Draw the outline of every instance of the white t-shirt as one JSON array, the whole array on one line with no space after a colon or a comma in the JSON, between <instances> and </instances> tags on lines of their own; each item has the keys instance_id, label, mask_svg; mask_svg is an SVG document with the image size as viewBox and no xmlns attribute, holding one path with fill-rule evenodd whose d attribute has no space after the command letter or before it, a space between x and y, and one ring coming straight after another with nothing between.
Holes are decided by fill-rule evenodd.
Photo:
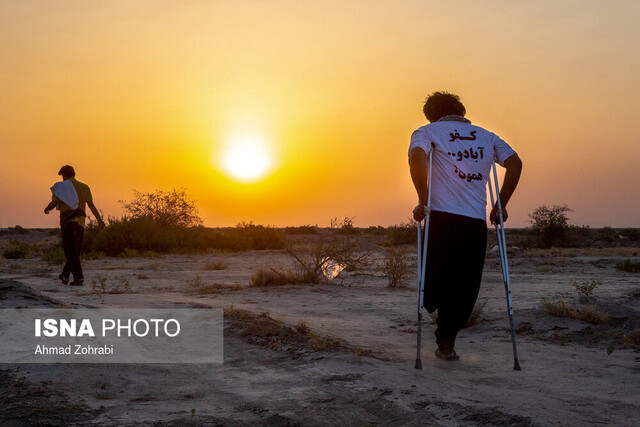
<instances>
[{"instance_id":1,"label":"white t-shirt","mask_svg":"<svg viewBox=\"0 0 640 427\"><path fill-rule=\"evenodd\" d=\"M433 146L434 152L432 163L431 210L446 212L486 220L486 185L491 172L493 159L503 167L505 160L516 153L508 144L493 133L467 122L442 120L420 127L412 134L409 152L415 148L420 148L428 155Z\"/></svg>"}]
</instances>

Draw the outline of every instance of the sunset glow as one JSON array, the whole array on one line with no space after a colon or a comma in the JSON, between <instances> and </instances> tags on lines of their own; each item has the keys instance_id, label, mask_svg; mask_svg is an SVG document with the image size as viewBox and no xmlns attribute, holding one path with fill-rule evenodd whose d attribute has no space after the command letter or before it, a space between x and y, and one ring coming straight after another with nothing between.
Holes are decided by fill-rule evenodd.
<instances>
[{"instance_id":1,"label":"sunset glow","mask_svg":"<svg viewBox=\"0 0 640 427\"><path fill-rule=\"evenodd\" d=\"M473 123L490 129L514 147L524 162L522 179L509 207L509 226L528 226L528 213L542 204L568 204L574 225L639 227L640 196L629 188L640 179L640 145L631 137L640 133L640 123L635 117L640 97L639 2L622 0L614 7L599 1L473 2L398 1L300 2L288 0L269 2L105 2L28 0L2 3L0 17L0 93L1 189L0 226L55 227L57 218L41 214L61 165L73 164L79 180L90 185L97 205L109 217L123 214L119 201L130 199L133 189L144 191L184 188L197 200L206 226L232 226L243 220L280 226L311 224L327 225L332 217L355 217L355 226L390 225L407 221L416 200L407 165L407 149L412 131L427 123L421 109L428 93L443 89L459 94Z\"/></svg>"},{"instance_id":2,"label":"sunset glow","mask_svg":"<svg viewBox=\"0 0 640 427\"><path fill-rule=\"evenodd\" d=\"M252 182L258 180L263 177L269 172L273 165L273 160L266 143L263 139L257 136L247 135L238 135L229 141L229 145L221 154L221 159L222 165L226 173L232 177L242 182Z\"/></svg>"}]
</instances>

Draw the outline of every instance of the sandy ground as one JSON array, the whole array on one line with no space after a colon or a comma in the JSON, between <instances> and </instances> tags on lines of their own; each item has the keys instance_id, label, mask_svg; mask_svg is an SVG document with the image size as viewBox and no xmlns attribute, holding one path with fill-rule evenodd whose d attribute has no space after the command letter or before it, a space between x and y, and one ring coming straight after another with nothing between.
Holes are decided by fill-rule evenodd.
<instances>
[{"instance_id":1,"label":"sandy ground","mask_svg":"<svg viewBox=\"0 0 640 427\"><path fill-rule=\"evenodd\" d=\"M497 256L489 252L479 301L487 301L478 323L461 331L457 345L460 362L444 362L434 358L433 321L427 316L423 325L423 371L415 370L416 326L414 273L410 274L405 288L387 288L387 279L370 268L355 272L342 272L333 284L251 288L248 281L258 268L293 266L284 251L269 251L198 255L166 255L158 258L106 259L84 261L86 281L84 288L64 286L54 279L60 270L38 259L0 260L0 307L69 306L92 307L232 307L236 313L245 310L284 329L305 323L317 337L339 339L340 348L320 350L295 340L268 344L260 337L242 333L248 326L232 316L225 320L225 362L221 365L0 365L0 425L54 424L149 425L532 425L636 425L640 415L640 347L625 344L623 336L640 330L640 275L615 270L615 263L627 257L638 262L640 250L626 248L553 251L514 251L511 255L511 277L521 371L512 371L513 361L504 293ZM573 283L595 278L602 282L587 302L613 318L616 325L596 326L575 319L552 317L541 309L541 297L579 304ZM124 293L101 293L91 288L100 278L112 289L129 284ZM196 292L193 284L197 276L204 285L218 285L203 293ZM211 261L224 261L225 270L205 270Z\"/></svg>"}]
</instances>

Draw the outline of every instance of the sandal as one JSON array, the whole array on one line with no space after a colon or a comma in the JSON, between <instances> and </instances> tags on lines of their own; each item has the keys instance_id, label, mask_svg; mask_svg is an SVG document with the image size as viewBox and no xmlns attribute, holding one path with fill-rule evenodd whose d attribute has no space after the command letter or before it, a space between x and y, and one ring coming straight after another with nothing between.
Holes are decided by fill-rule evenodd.
<instances>
[{"instance_id":1,"label":"sandal","mask_svg":"<svg viewBox=\"0 0 640 427\"><path fill-rule=\"evenodd\" d=\"M435 354L437 358L442 360L449 361L456 361L460 358L455 351L456 350L452 350L452 352L447 354L443 353L438 349L436 349Z\"/></svg>"},{"instance_id":2,"label":"sandal","mask_svg":"<svg viewBox=\"0 0 640 427\"><path fill-rule=\"evenodd\" d=\"M58 277L59 280L65 285L69 283L69 278L64 276L63 274L60 274Z\"/></svg>"}]
</instances>

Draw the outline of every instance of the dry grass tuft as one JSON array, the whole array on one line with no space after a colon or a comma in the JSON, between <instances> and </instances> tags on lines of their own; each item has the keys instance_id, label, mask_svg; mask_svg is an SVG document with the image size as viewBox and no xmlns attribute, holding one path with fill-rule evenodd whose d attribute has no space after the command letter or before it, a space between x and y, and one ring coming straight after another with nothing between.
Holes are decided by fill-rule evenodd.
<instances>
[{"instance_id":1,"label":"dry grass tuft","mask_svg":"<svg viewBox=\"0 0 640 427\"><path fill-rule=\"evenodd\" d=\"M233 285L213 284L208 285L202 285L194 289L193 289L191 293L196 294L202 295L211 294L224 294L230 291L237 291L243 288L240 284Z\"/></svg>"},{"instance_id":2,"label":"dry grass tuft","mask_svg":"<svg viewBox=\"0 0 640 427\"><path fill-rule=\"evenodd\" d=\"M225 270L228 268L227 264L222 261L223 260L218 260L216 261L212 261L204 265L203 270L213 271Z\"/></svg>"},{"instance_id":3,"label":"dry grass tuft","mask_svg":"<svg viewBox=\"0 0 640 427\"><path fill-rule=\"evenodd\" d=\"M542 298L541 302L543 308L546 313L556 317L565 317L580 320L595 325L605 325L613 323L611 317L605 313L598 312L593 306L583 306L575 307L568 304L561 300L556 302L549 301L547 298Z\"/></svg>"},{"instance_id":4,"label":"dry grass tuft","mask_svg":"<svg viewBox=\"0 0 640 427\"><path fill-rule=\"evenodd\" d=\"M290 270L271 269L260 269L255 272L250 281L250 286L255 287L266 287L281 286L293 284L299 284L318 283L319 281L316 277L306 272L294 272Z\"/></svg>"},{"instance_id":5,"label":"dry grass tuft","mask_svg":"<svg viewBox=\"0 0 640 427\"><path fill-rule=\"evenodd\" d=\"M231 306L224 310L225 321L230 324L230 333L241 337L253 344L272 349L286 352L295 358L299 358L309 351L329 352L348 351L360 356L373 357L373 353L365 349L351 348L344 344L341 340L316 334L306 323L300 322L293 328L281 322L270 317L268 313L258 314Z\"/></svg>"}]
</instances>

